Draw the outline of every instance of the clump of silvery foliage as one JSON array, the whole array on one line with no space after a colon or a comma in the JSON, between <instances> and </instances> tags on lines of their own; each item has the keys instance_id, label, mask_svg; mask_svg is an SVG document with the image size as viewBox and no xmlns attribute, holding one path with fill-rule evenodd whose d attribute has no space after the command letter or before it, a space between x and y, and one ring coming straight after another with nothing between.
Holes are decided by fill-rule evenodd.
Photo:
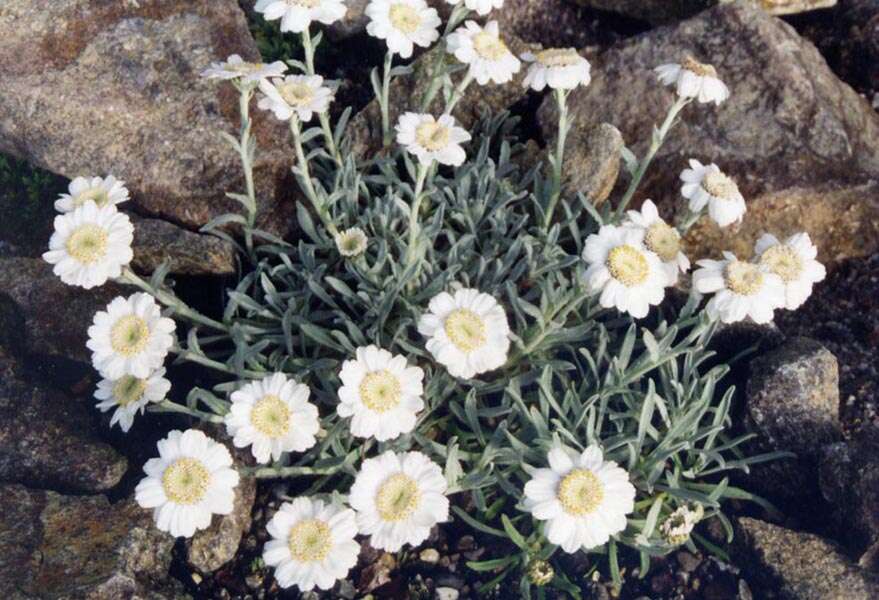
<instances>
[{"instance_id":1,"label":"clump of silvery foliage","mask_svg":"<svg viewBox=\"0 0 879 600\"><path fill-rule=\"evenodd\" d=\"M482 25L466 17L500 8L500 0L457 3L441 36L438 14L421 0L373 0L367 9L369 33L387 41L387 59L372 79L382 116L383 151L371 158L353 156L347 126L350 110L331 123L334 85L315 73L313 22L332 23L346 13L341 0L318 0L305 6L278 0L258 0L256 10L302 37L304 59L257 65L233 56L204 73L238 88L242 123L237 137L223 134L241 160L246 189L228 192L243 208L205 227L240 250L242 275L219 316L204 315L177 298L163 268L146 281L129 269L133 225L115 206L129 198L124 183L112 178L77 178L56 205L60 213L46 258L65 283L90 288L116 278L143 291L114 300L95 316L88 345L102 379L94 396L125 432L142 412L175 412L216 426L228 437L214 440L199 429L170 432L146 466L135 496L143 507L154 510L157 527L175 536L191 536L231 509L241 476L274 479L286 484L287 500L269 523L264 558L282 587L329 589L356 564L361 541L391 552L424 543L434 525L456 519L509 551L468 566L484 575L486 590L516 575L524 598L534 586L550 585L578 596L582 576L557 568L561 553L592 553L620 585L619 546L640 553L642 577L653 557L687 544L716 549L693 530L699 520L716 519L732 534L721 504L728 498L763 501L730 484L730 473L778 455L744 456L741 437L731 436L729 366L712 360L709 343L720 322L770 321L775 310L799 307L825 272L806 233L781 241L767 234L758 241L753 259L700 260L693 276L680 237L704 213L724 228L742 219L747 206L734 181L717 167L692 160L681 176L688 211L678 223L664 222L652 202L626 210L655 154L680 117L703 118L703 104L722 104L730 93L713 68L689 58L656 68L658 80L673 87L674 101L643 158L623 152L631 182L622 196L597 207L563 190L568 94L590 82L589 63L572 49L550 49L521 57L527 64L524 86L555 95L560 123L548 165L525 169L514 117L489 114L467 131L451 114L469 86L507 84L524 65L506 46L494 20ZM302 200L297 206L298 238L288 242L258 229L252 166L258 149L250 131L254 106L289 124ZM465 66L461 76L443 60L431 65L424 107L442 93L445 113L406 112L390 124L389 93L392 78L410 76L412 70L394 62L438 41ZM172 402L163 364L168 354L216 372L219 384L187 391L185 403ZM252 454L252 465L234 465L227 443Z\"/></svg>"}]
</instances>

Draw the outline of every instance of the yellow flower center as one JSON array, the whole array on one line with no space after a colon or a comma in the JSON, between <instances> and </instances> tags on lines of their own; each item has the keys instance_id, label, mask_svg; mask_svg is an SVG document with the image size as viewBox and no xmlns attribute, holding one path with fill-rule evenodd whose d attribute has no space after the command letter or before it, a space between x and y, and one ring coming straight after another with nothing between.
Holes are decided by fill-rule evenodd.
<instances>
[{"instance_id":1,"label":"yellow flower center","mask_svg":"<svg viewBox=\"0 0 879 600\"><path fill-rule=\"evenodd\" d=\"M566 512L575 516L583 516L594 512L600 505L604 498L604 491L602 483L594 473L587 469L574 469L562 479L559 485L557 495L559 501Z\"/></svg>"},{"instance_id":2,"label":"yellow flower center","mask_svg":"<svg viewBox=\"0 0 879 600\"><path fill-rule=\"evenodd\" d=\"M538 62L547 67L564 67L576 65L580 61L580 57L574 48L555 48L541 51L536 56Z\"/></svg>"},{"instance_id":3,"label":"yellow flower center","mask_svg":"<svg viewBox=\"0 0 879 600\"><path fill-rule=\"evenodd\" d=\"M386 370L382 370L368 373L362 381L359 388L361 399L364 405L371 410L378 413L383 413L394 408L399 405L402 393L400 382L396 376Z\"/></svg>"},{"instance_id":4,"label":"yellow flower center","mask_svg":"<svg viewBox=\"0 0 879 600\"><path fill-rule=\"evenodd\" d=\"M738 188L736 183L729 177L721 172L711 171L703 178L702 185L706 192L715 197L722 199L731 199L738 194Z\"/></svg>"},{"instance_id":5,"label":"yellow flower center","mask_svg":"<svg viewBox=\"0 0 879 600\"><path fill-rule=\"evenodd\" d=\"M91 264L103 258L106 254L108 243L108 234L104 229L94 224L84 224L77 228L68 238L65 245L67 253L74 259L83 264Z\"/></svg>"},{"instance_id":6,"label":"yellow flower center","mask_svg":"<svg viewBox=\"0 0 879 600\"><path fill-rule=\"evenodd\" d=\"M98 207L102 207L108 204L110 199L107 191L100 187L96 187L85 190L81 192L73 198L73 207L78 208L89 201L93 201Z\"/></svg>"},{"instance_id":7,"label":"yellow flower center","mask_svg":"<svg viewBox=\"0 0 879 600\"><path fill-rule=\"evenodd\" d=\"M739 261L734 261L725 266L725 276L727 288L739 295L752 295L759 292L762 287L764 278L763 274L757 266L752 264Z\"/></svg>"},{"instance_id":8,"label":"yellow flower center","mask_svg":"<svg viewBox=\"0 0 879 600\"><path fill-rule=\"evenodd\" d=\"M116 403L120 406L124 407L141 399L146 389L146 380L137 378L130 375L126 375L114 383L112 390Z\"/></svg>"},{"instance_id":9,"label":"yellow flower center","mask_svg":"<svg viewBox=\"0 0 879 600\"><path fill-rule=\"evenodd\" d=\"M308 85L304 83L294 82L288 82L280 85L277 89L283 100L291 106L301 107L310 103L314 97L314 90Z\"/></svg>"},{"instance_id":10,"label":"yellow flower center","mask_svg":"<svg viewBox=\"0 0 879 600\"><path fill-rule=\"evenodd\" d=\"M145 320L135 315L126 315L117 320L110 330L110 343L112 348L116 353L128 356L132 356L138 354L144 350L148 343L150 335L149 329Z\"/></svg>"},{"instance_id":11,"label":"yellow flower center","mask_svg":"<svg viewBox=\"0 0 879 600\"><path fill-rule=\"evenodd\" d=\"M688 55L683 61L681 65L684 69L689 71L701 77L708 76L716 78L717 77L717 73L715 69L712 65L701 63Z\"/></svg>"},{"instance_id":12,"label":"yellow flower center","mask_svg":"<svg viewBox=\"0 0 879 600\"><path fill-rule=\"evenodd\" d=\"M773 273L779 276L785 283L789 283L798 279L803 271L803 264L801 259L793 249L785 245L778 244L767 249L761 256L760 263L765 266Z\"/></svg>"},{"instance_id":13,"label":"yellow flower center","mask_svg":"<svg viewBox=\"0 0 879 600\"><path fill-rule=\"evenodd\" d=\"M676 229L662 222L656 222L650 226L647 230L644 241L647 248L657 254L663 262L667 262L676 260L680 247L680 236Z\"/></svg>"},{"instance_id":14,"label":"yellow flower center","mask_svg":"<svg viewBox=\"0 0 879 600\"><path fill-rule=\"evenodd\" d=\"M606 266L614 278L628 287L636 286L646 281L649 275L649 264L643 252L627 244L624 244L609 250Z\"/></svg>"},{"instance_id":15,"label":"yellow flower center","mask_svg":"<svg viewBox=\"0 0 879 600\"><path fill-rule=\"evenodd\" d=\"M475 52L483 59L495 61L500 59L508 53L508 49L504 42L498 37L486 32L479 32L473 36L472 41Z\"/></svg>"},{"instance_id":16,"label":"yellow flower center","mask_svg":"<svg viewBox=\"0 0 879 600\"><path fill-rule=\"evenodd\" d=\"M380 517L385 521L395 522L405 519L412 515L418 507L421 495L416 482L410 477L400 472L389 477L380 485L375 498L376 507Z\"/></svg>"},{"instance_id":17,"label":"yellow flower center","mask_svg":"<svg viewBox=\"0 0 879 600\"><path fill-rule=\"evenodd\" d=\"M318 519L308 519L296 523L289 531L288 544L292 558L299 562L321 562L328 556L332 547L331 530L327 523Z\"/></svg>"},{"instance_id":18,"label":"yellow flower center","mask_svg":"<svg viewBox=\"0 0 879 600\"><path fill-rule=\"evenodd\" d=\"M271 438L277 438L286 434L290 428L290 409L277 395L267 394L255 403L251 411L250 419L253 427L263 434Z\"/></svg>"},{"instance_id":19,"label":"yellow flower center","mask_svg":"<svg viewBox=\"0 0 879 600\"><path fill-rule=\"evenodd\" d=\"M255 63L243 62L236 64L227 64L226 68L231 71L243 74L247 74L260 71L262 69L267 65L264 63Z\"/></svg>"},{"instance_id":20,"label":"yellow flower center","mask_svg":"<svg viewBox=\"0 0 879 600\"><path fill-rule=\"evenodd\" d=\"M363 252L365 249L367 241L365 235L359 230L350 230L341 233L337 239L337 244L340 252L345 256L355 256Z\"/></svg>"},{"instance_id":21,"label":"yellow flower center","mask_svg":"<svg viewBox=\"0 0 879 600\"><path fill-rule=\"evenodd\" d=\"M182 505L191 505L199 503L204 497L210 484L211 476L207 468L198 460L191 458L180 458L164 470L162 478L162 484L166 497L172 502Z\"/></svg>"},{"instance_id":22,"label":"yellow flower center","mask_svg":"<svg viewBox=\"0 0 879 600\"><path fill-rule=\"evenodd\" d=\"M447 316L444 323L444 329L447 336L454 346L463 352L471 352L483 346L487 340L486 326L484 320L474 312L468 309L456 309Z\"/></svg>"},{"instance_id":23,"label":"yellow flower center","mask_svg":"<svg viewBox=\"0 0 879 600\"><path fill-rule=\"evenodd\" d=\"M402 3L394 3L389 10L389 19L391 24L398 30L407 34L411 34L418 30L422 20L417 10L408 4Z\"/></svg>"},{"instance_id":24,"label":"yellow flower center","mask_svg":"<svg viewBox=\"0 0 879 600\"><path fill-rule=\"evenodd\" d=\"M450 140L450 132L448 128L435 122L427 122L417 126L415 135L417 143L429 151L438 151L446 147Z\"/></svg>"}]
</instances>

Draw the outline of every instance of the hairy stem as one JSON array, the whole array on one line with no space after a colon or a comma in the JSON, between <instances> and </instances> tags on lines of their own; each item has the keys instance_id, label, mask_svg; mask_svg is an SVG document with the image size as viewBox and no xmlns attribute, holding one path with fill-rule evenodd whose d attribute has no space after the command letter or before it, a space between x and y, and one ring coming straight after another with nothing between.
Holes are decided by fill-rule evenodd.
<instances>
[{"instance_id":1,"label":"hairy stem","mask_svg":"<svg viewBox=\"0 0 879 600\"><path fill-rule=\"evenodd\" d=\"M444 43L449 34L465 19L469 11L464 2L460 2L454 8L446 25L443 33L436 47L436 54L431 62L428 84L422 97L420 104L420 112L427 112L430 105L433 101L439 91L442 84L445 68L443 70L445 53Z\"/></svg>"},{"instance_id":2,"label":"hairy stem","mask_svg":"<svg viewBox=\"0 0 879 600\"><path fill-rule=\"evenodd\" d=\"M329 117L324 111L318 114L326 146L329 152L338 165L341 166L343 162L342 157L335 142L334 136L330 126ZM310 31L310 27L306 27L306 29L302 32L301 37L305 55L306 75L313 76L316 74L314 64L315 47L313 41Z\"/></svg>"},{"instance_id":3,"label":"hairy stem","mask_svg":"<svg viewBox=\"0 0 879 600\"><path fill-rule=\"evenodd\" d=\"M323 202L319 197L312 181L308 161L303 148L302 141L301 125L298 116L294 114L290 121L290 126L294 141L294 145L296 153L298 166L301 173L301 177L304 190L312 206L329 232L334 236L338 234L338 230L325 206Z\"/></svg>"},{"instance_id":4,"label":"hairy stem","mask_svg":"<svg viewBox=\"0 0 879 600\"><path fill-rule=\"evenodd\" d=\"M468 72L457 87L453 90L443 114L446 115L450 115L464 94L467 88L474 79L472 74L468 70Z\"/></svg>"},{"instance_id":5,"label":"hairy stem","mask_svg":"<svg viewBox=\"0 0 879 600\"><path fill-rule=\"evenodd\" d=\"M559 121L556 150L554 160L550 197L546 209L544 216L543 228L546 230L551 226L553 215L561 194L561 183L564 154L566 139L569 127L568 122L567 91L563 90L555 90L554 94L557 102L559 114Z\"/></svg>"},{"instance_id":6,"label":"hairy stem","mask_svg":"<svg viewBox=\"0 0 879 600\"><path fill-rule=\"evenodd\" d=\"M407 246L406 259L404 270L408 270L411 266L419 261L421 253L420 248L421 243L420 236L420 232L419 215L422 203L426 195L424 191L424 184L430 167L418 163L415 186L413 194L413 202L410 208L408 242ZM417 268L410 281L413 285L417 277Z\"/></svg>"},{"instance_id":7,"label":"hairy stem","mask_svg":"<svg viewBox=\"0 0 879 600\"><path fill-rule=\"evenodd\" d=\"M162 304L172 309L175 314L196 323L224 332L229 332L229 326L204 315L190 307L175 295L167 290L156 288L136 274L131 269L126 268L119 279L123 282L131 284L152 296Z\"/></svg>"},{"instance_id":8,"label":"hairy stem","mask_svg":"<svg viewBox=\"0 0 879 600\"><path fill-rule=\"evenodd\" d=\"M252 124L249 113L249 107L255 88L251 85L241 85L240 90L239 109L241 122L240 137L238 148L246 183L246 195L248 199L246 222L244 230L246 248L249 255L253 258L253 232L257 211L252 161L253 156L251 136Z\"/></svg>"},{"instance_id":9,"label":"hairy stem","mask_svg":"<svg viewBox=\"0 0 879 600\"><path fill-rule=\"evenodd\" d=\"M155 413L170 413L185 414L203 421L214 423L224 423L223 417L181 405L166 399L149 407L149 411Z\"/></svg>"},{"instance_id":10,"label":"hairy stem","mask_svg":"<svg viewBox=\"0 0 879 600\"><path fill-rule=\"evenodd\" d=\"M393 52L389 50L385 56L381 93L381 97L379 101L382 115L382 138L384 147L390 146L392 139L390 124L390 116L389 97L391 78L391 71L393 59Z\"/></svg>"}]
</instances>

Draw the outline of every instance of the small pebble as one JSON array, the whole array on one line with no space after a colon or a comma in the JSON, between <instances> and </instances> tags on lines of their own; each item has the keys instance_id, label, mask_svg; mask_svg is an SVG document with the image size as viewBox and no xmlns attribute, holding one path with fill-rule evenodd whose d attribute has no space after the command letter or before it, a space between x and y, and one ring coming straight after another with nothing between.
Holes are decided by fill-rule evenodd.
<instances>
[{"instance_id":1,"label":"small pebble","mask_svg":"<svg viewBox=\"0 0 879 600\"><path fill-rule=\"evenodd\" d=\"M419 557L421 561L430 564L435 564L439 562L440 558L439 552L435 549L431 548L427 548L420 553Z\"/></svg>"},{"instance_id":2,"label":"small pebble","mask_svg":"<svg viewBox=\"0 0 879 600\"><path fill-rule=\"evenodd\" d=\"M436 600L456 600L459 598L460 592L456 589L449 587L437 587L436 590Z\"/></svg>"}]
</instances>

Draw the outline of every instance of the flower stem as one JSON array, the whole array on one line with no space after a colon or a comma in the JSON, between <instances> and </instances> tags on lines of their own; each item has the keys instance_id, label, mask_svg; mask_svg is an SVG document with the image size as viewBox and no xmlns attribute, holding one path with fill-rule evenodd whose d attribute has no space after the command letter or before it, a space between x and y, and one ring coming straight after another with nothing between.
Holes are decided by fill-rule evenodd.
<instances>
[{"instance_id":1,"label":"flower stem","mask_svg":"<svg viewBox=\"0 0 879 600\"><path fill-rule=\"evenodd\" d=\"M419 236L420 232L419 215L422 203L426 195L424 191L424 184L430 167L424 165L419 163L417 169L416 179L413 198L413 202L410 208L408 241L404 271L407 270L420 259L420 243ZM417 276L417 268L410 281L414 284Z\"/></svg>"},{"instance_id":2,"label":"flower stem","mask_svg":"<svg viewBox=\"0 0 879 600\"><path fill-rule=\"evenodd\" d=\"M650 146L647 153L639 163L638 167L630 183L615 212L614 219L616 221L620 219L627 207L637 189L656 153L662 145L676 118L680 111L690 102L691 98L678 98L671 107L662 125L659 129L654 129L654 131Z\"/></svg>"},{"instance_id":3,"label":"flower stem","mask_svg":"<svg viewBox=\"0 0 879 600\"><path fill-rule=\"evenodd\" d=\"M555 208L560 198L561 192L561 185L562 171L567 133L569 129L567 99L568 92L564 90L555 90L554 94L557 102L559 114L559 121L556 152L555 152L550 196L544 216L544 221L543 226L546 231L551 225Z\"/></svg>"},{"instance_id":4,"label":"flower stem","mask_svg":"<svg viewBox=\"0 0 879 600\"><path fill-rule=\"evenodd\" d=\"M191 321L200 324L225 332L229 333L229 326L204 315L193 309L173 294L165 290L156 288L133 272L130 268L126 268L119 279L124 282L132 284L152 296L162 304L172 309L174 313Z\"/></svg>"},{"instance_id":5,"label":"flower stem","mask_svg":"<svg viewBox=\"0 0 879 600\"><path fill-rule=\"evenodd\" d=\"M389 97L391 78L391 71L393 59L393 52L389 49L385 57L381 93L379 101L382 115L382 133L383 147L389 147L392 141L390 125L390 116Z\"/></svg>"},{"instance_id":6,"label":"flower stem","mask_svg":"<svg viewBox=\"0 0 879 600\"><path fill-rule=\"evenodd\" d=\"M469 10L464 2L460 2L454 8L446 25L439 43L435 46L436 50L430 68L430 74L428 80L428 85L422 97L420 105L420 112L427 112L430 105L436 96L441 86L445 70L442 68L444 64L445 49L443 43L454 28L464 20L469 12Z\"/></svg>"},{"instance_id":7,"label":"flower stem","mask_svg":"<svg viewBox=\"0 0 879 600\"><path fill-rule=\"evenodd\" d=\"M468 70L468 72L457 87L453 90L443 114L446 115L450 115L462 97L467 88L474 79L473 75Z\"/></svg>"},{"instance_id":8,"label":"flower stem","mask_svg":"<svg viewBox=\"0 0 879 600\"><path fill-rule=\"evenodd\" d=\"M298 116L294 114L290 121L290 126L294 141L298 165L301 173L301 178L305 193L327 230L334 236L338 233L338 230L322 201L321 201L313 184L307 158L304 152L301 137L301 125Z\"/></svg>"},{"instance_id":9,"label":"flower stem","mask_svg":"<svg viewBox=\"0 0 879 600\"><path fill-rule=\"evenodd\" d=\"M244 229L246 249L249 255L253 258L253 232L257 210L252 161L254 154L255 146L251 139L252 122L249 113L249 107L254 91L254 87L250 85L241 85L240 90L239 109L241 122L240 137L238 147L246 184L246 195L248 199L246 225Z\"/></svg>"},{"instance_id":10,"label":"flower stem","mask_svg":"<svg viewBox=\"0 0 879 600\"><path fill-rule=\"evenodd\" d=\"M327 148L338 165L341 166L343 161L335 141L327 113L322 111L318 115ZM306 27L301 36L305 56L306 74L313 77L316 74L314 64L315 47L313 41L310 31L310 27Z\"/></svg>"},{"instance_id":11,"label":"flower stem","mask_svg":"<svg viewBox=\"0 0 879 600\"><path fill-rule=\"evenodd\" d=\"M166 399L149 407L150 412L159 413L171 413L184 414L207 422L216 423L224 423L223 417L181 405Z\"/></svg>"}]
</instances>

